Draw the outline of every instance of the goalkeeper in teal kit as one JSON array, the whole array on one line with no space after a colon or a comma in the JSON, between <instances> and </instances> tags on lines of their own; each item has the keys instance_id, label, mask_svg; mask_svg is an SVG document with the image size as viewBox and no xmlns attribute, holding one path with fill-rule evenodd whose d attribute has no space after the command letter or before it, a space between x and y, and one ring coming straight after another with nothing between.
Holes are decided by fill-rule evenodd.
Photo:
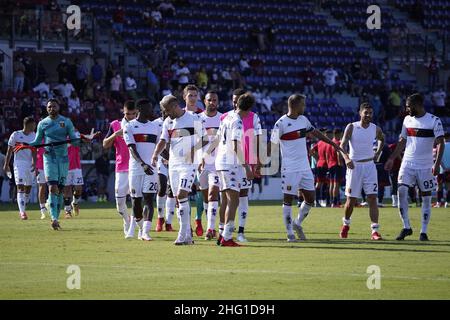
<instances>
[{"instance_id":1,"label":"goalkeeper in teal kit","mask_svg":"<svg viewBox=\"0 0 450 320\"><path fill-rule=\"evenodd\" d=\"M27 148L45 147L44 160L44 170L47 183L49 186L49 197L48 202L50 206L50 211L52 222L52 228L55 230L61 229L58 221L60 212L63 204L63 190L69 167L68 150L68 143L76 146L80 144L80 141L86 141L90 142L98 134L82 135L78 136L75 131L73 124L71 120L59 114L59 105L57 100L52 99L47 102L47 111L49 116L39 122L35 140L27 145L18 145L15 150L16 152L22 149ZM44 144L41 143L44 138Z\"/></svg>"}]
</instances>

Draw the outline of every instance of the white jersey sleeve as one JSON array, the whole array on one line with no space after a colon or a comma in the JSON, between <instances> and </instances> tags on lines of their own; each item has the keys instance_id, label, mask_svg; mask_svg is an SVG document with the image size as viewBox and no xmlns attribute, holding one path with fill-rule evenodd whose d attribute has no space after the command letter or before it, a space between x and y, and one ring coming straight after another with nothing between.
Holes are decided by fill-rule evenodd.
<instances>
[{"instance_id":1,"label":"white jersey sleeve","mask_svg":"<svg viewBox=\"0 0 450 320\"><path fill-rule=\"evenodd\" d=\"M443 126L441 121L440 118L436 118L433 129L434 134L435 138L443 137L445 133L444 132Z\"/></svg>"},{"instance_id":2,"label":"white jersey sleeve","mask_svg":"<svg viewBox=\"0 0 450 320\"><path fill-rule=\"evenodd\" d=\"M15 146L17 142L17 131L14 131L11 135L8 141L8 146L15 147Z\"/></svg>"},{"instance_id":3,"label":"white jersey sleeve","mask_svg":"<svg viewBox=\"0 0 450 320\"><path fill-rule=\"evenodd\" d=\"M255 113L254 116L253 122L254 134L255 136L262 135L262 128L259 116Z\"/></svg>"},{"instance_id":4,"label":"white jersey sleeve","mask_svg":"<svg viewBox=\"0 0 450 320\"><path fill-rule=\"evenodd\" d=\"M280 121L278 120L275 124L273 129L271 133L271 143L275 144L279 144L280 142L280 138L282 134L282 126L280 126Z\"/></svg>"},{"instance_id":5,"label":"white jersey sleeve","mask_svg":"<svg viewBox=\"0 0 450 320\"><path fill-rule=\"evenodd\" d=\"M170 117L167 117L163 123L162 130L160 135L160 139L163 140L167 141L166 142L167 144L170 140L169 129L168 130L169 122Z\"/></svg>"},{"instance_id":6,"label":"white jersey sleeve","mask_svg":"<svg viewBox=\"0 0 450 320\"><path fill-rule=\"evenodd\" d=\"M134 138L132 126L128 123L128 125L127 123L124 129L123 136L123 137L127 146L134 144L136 144L136 142Z\"/></svg>"}]
</instances>

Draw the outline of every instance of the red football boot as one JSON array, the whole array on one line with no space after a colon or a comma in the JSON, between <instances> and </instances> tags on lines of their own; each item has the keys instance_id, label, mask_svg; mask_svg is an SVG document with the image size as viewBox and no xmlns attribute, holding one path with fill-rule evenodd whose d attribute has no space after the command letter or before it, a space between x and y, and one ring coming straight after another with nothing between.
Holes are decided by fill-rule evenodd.
<instances>
[{"instance_id":1,"label":"red football boot","mask_svg":"<svg viewBox=\"0 0 450 320\"><path fill-rule=\"evenodd\" d=\"M157 232L161 232L163 229L164 222L164 218L162 217L160 218L158 218L156 227L155 231Z\"/></svg>"},{"instance_id":2,"label":"red football boot","mask_svg":"<svg viewBox=\"0 0 450 320\"><path fill-rule=\"evenodd\" d=\"M348 232L350 228L351 227L347 225L343 225L340 232L340 238L347 238L348 236Z\"/></svg>"},{"instance_id":3,"label":"red football boot","mask_svg":"<svg viewBox=\"0 0 450 320\"><path fill-rule=\"evenodd\" d=\"M197 236L199 237L203 236L204 231L203 230L202 224L200 219L196 219L196 221L195 219L196 227L195 231Z\"/></svg>"},{"instance_id":4,"label":"red football boot","mask_svg":"<svg viewBox=\"0 0 450 320\"><path fill-rule=\"evenodd\" d=\"M220 244L220 246L227 247L240 247L241 245L237 243L232 239L228 240L225 240L223 237Z\"/></svg>"}]
</instances>

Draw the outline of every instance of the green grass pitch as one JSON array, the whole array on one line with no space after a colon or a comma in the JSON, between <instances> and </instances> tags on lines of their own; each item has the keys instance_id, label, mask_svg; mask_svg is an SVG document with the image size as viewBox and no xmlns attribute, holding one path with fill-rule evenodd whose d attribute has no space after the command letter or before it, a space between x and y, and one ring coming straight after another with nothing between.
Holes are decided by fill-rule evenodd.
<instances>
[{"instance_id":1,"label":"green grass pitch","mask_svg":"<svg viewBox=\"0 0 450 320\"><path fill-rule=\"evenodd\" d=\"M291 244L287 243L279 202L251 202L246 234L250 242L241 248L223 248L195 236L195 246L173 246L176 232L151 232L153 242L123 239L121 221L112 204L81 204L81 215L70 220L62 220L62 231L56 232L50 229L49 220L40 221L37 206L30 207L28 221L20 221L15 206L2 204L0 209L0 299L256 299L450 299L450 210L445 208L433 209L429 232L430 242L418 242L420 223L420 208L410 208L410 214L414 234L402 243L394 239L402 227L397 210L389 207L380 209L381 232L385 240L380 242L371 242L367 208L355 209L349 239L339 239L338 234L344 209L314 208L303 225L308 241ZM69 276L66 272L69 265L79 265L81 272L81 289L68 290L66 283ZM369 290L367 286L368 277L367 268L371 265L379 266L381 273L381 288Z\"/></svg>"}]
</instances>

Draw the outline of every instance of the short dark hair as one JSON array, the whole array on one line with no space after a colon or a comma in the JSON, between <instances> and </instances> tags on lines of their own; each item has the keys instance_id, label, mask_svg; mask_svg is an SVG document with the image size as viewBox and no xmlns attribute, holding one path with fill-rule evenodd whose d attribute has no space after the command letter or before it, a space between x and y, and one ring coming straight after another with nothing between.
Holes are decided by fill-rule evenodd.
<instances>
[{"instance_id":1,"label":"short dark hair","mask_svg":"<svg viewBox=\"0 0 450 320\"><path fill-rule=\"evenodd\" d=\"M450 132L446 132L444 135L445 140L446 139L450 139Z\"/></svg>"},{"instance_id":2,"label":"short dark hair","mask_svg":"<svg viewBox=\"0 0 450 320\"><path fill-rule=\"evenodd\" d=\"M243 111L247 111L251 109L254 105L255 103L255 99L253 95L249 92L246 93L240 96L237 102L237 108Z\"/></svg>"},{"instance_id":3,"label":"short dark hair","mask_svg":"<svg viewBox=\"0 0 450 320\"><path fill-rule=\"evenodd\" d=\"M36 122L34 118L30 116L26 117L23 120L23 125L25 126L30 123L34 123Z\"/></svg>"},{"instance_id":4,"label":"short dark hair","mask_svg":"<svg viewBox=\"0 0 450 320\"><path fill-rule=\"evenodd\" d=\"M238 88L234 90L233 89L232 95L234 96L238 96L238 97L246 93L246 92L247 91L242 88Z\"/></svg>"},{"instance_id":5,"label":"short dark hair","mask_svg":"<svg viewBox=\"0 0 450 320\"><path fill-rule=\"evenodd\" d=\"M188 91L192 90L193 91L199 92L199 89L197 88L198 87L192 84L190 84L186 86L183 90L183 97L185 97L186 96Z\"/></svg>"},{"instance_id":6,"label":"short dark hair","mask_svg":"<svg viewBox=\"0 0 450 320\"><path fill-rule=\"evenodd\" d=\"M58 104L59 107L59 101L57 99L53 98L52 98L47 101L47 105L50 103L54 103Z\"/></svg>"},{"instance_id":7,"label":"short dark hair","mask_svg":"<svg viewBox=\"0 0 450 320\"><path fill-rule=\"evenodd\" d=\"M149 99L144 98L136 101L135 105L138 110L142 110L144 108L148 108L152 109L153 107L153 106Z\"/></svg>"},{"instance_id":8,"label":"short dark hair","mask_svg":"<svg viewBox=\"0 0 450 320\"><path fill-rule=\"evenodd\" d=\"M214 90L208 90L205 95L206 98L206 95L211 94L212 94L218 95L218 92Z\"/></svg>"},{"instance_id":9,"label":"short dark hair","mask_svg":"<svg viewBox=\"0 0 450 320\"><path fill-rule=\"evenodd\" d=\"M302 102L306 100L306 96L302 94L292 94L288 99L288 107L292 107L292 106Z\"/></svg>"},{"instance_id":10,"label":"short dark hair","mask_svg":"<svg viewBox=\"0 0 450 320\"><path fill-rule=\"evenodd\" d=\"M361 110L366 109L368 108L372 109L374 108L370 105L371 104L367 102L363 102L363 104L362 102L359 108L359 111L363 111Z\"/></svg>"},{"instance_id":11,"label":"short dark hair","mask_svg":"<svg viewBox=\"0 0 450 320\"><path fill-rule=\"evenodd\" d=\"M411 104L415 106L420 105L418 106L423 106L424 100L423 96L419 93L415 93L411 95L406 99L410 101L410 105Z\"/></svg>"},{"instance_id":12,"label":"short dark hair","mask_svg":"<svg viewBox=\"0 0 450 320\"><path fill-rule=\"evenodd\" d=\"M333 133L335 135L343 133L341 132L343 131L339 128L334 128Z\"/></svg>"},{"instance_id":13,"label":"short dark hair","mask_svg":"<svg viewBox=\"0 0 450 320\"><path fill-rule=\"evenodd\" d=\"M126 102L125 100L123 107L128 109L129 110L134 110L136 109L135 102L134 100L127 100Z\"/></svg>"}]
</instances>

